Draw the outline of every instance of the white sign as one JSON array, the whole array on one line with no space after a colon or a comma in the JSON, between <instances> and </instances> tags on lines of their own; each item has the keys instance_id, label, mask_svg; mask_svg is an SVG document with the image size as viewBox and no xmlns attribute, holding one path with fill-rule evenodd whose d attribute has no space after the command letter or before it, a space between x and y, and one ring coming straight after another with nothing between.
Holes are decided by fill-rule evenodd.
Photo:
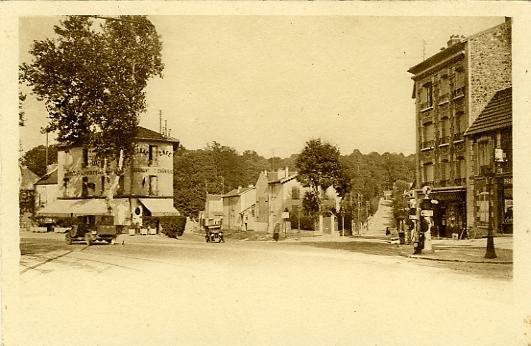
<instances>
[{"instance_id":1,"label":"white sign","mask_svg":"<svg viewBox=\"0 0 531 346\"><path fill-rule=\"evenodd\" d=\"M418 220L418 219L417 215L409 215L409 219L414 220Z\"/></svg>"},{"instance_id":2,"label":"white sign","mask_svg":"<svg viewBox=\"0 0 531 346\"><path fill-rule=\"evenodd\" d=\"M433 215L433 210L421 210L421 216L427 216L432 217Z\"/></svg>"}]
</instances>

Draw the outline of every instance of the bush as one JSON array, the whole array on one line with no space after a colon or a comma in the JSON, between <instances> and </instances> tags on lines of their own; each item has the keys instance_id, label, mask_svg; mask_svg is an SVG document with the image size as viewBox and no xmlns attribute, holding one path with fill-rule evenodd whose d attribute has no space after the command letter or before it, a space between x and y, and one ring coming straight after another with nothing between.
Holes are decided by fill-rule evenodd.
<instances>
[{"instance_id":1,"label":"bush","mask_svg":"<svg viewBox=\"0 0 531 346\"><path fill-rule=\"evenodd\" d=\"M314 230L315 224L314 219L310 216L305 215L301 215L300 218L300 229L303 230ZM299 220L298 216L294 213L290 213L290 220L292 229L297 229L299 224Z\"/></svg>"},{"instance_id":2,"label":"bush","mask_svg":"<svg viewBox=\"0 0 531 346\"><path fill-rule=\"evenodd\" d=\"M159 217L147 216L143 216L143 225L155 228L159 225L162 227L162 233L171 238L175 238L181 236L184 232L186 221L186 217L182 216L163 216Z\"/></svg>"}]
</instances>

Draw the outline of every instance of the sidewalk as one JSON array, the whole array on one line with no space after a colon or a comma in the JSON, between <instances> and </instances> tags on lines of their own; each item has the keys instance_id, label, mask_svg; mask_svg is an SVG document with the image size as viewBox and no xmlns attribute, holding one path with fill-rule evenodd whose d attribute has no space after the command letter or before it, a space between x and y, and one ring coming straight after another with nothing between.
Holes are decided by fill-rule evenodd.
<instances>
[{"instance_id":1,"label":"sidewalk","mask_svg":"<svg viewBox=\"0 0 531 346\"><path fill-rule=\"evenodd\" d=\"M499 236L494 238L494 246L497 257L493 259L489 259L485 258L487 242L487 238L466 240L438 239L432 240L432 246L435 253L427 254L413 254L413 245L400 245L401 249L400 254L405 257L439 261L475 263L485 263L508 264L513 263L513 236Z\"/></svg>"}]
</instances>

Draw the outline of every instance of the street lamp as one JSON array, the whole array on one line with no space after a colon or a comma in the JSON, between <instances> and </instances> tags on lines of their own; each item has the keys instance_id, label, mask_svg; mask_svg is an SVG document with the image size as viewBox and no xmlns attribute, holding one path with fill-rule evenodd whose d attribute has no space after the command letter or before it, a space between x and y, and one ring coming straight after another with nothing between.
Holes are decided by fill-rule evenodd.
<instances>
[{"instance_id":1,"label":"street lamp","mask_svg":"<svg viewBox=\"0 0 531 346\"><path fill-rule=\"evenodd\" d=\"M486 177L487 179L487 186L489 193L489 220L488 225L487 246L486 251L485 258L492 259L497 257L495 251L494 243L493 226L493 211L490 206L493 205L492 196L493 181L496 179L495 172L489 172Z\"/></svg>"}]
</instances>

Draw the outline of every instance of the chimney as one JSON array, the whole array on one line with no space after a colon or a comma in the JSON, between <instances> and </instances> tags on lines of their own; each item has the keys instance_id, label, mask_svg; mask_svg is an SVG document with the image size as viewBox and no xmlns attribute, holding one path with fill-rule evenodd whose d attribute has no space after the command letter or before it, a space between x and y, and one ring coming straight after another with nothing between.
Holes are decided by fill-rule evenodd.
<instances>
[{"instance_id":1,"label":"chimney","mask_svg":"<svg viewBox=\"0 0 531 346\"><path fill-rule=\"evenodd\" d=\"M447 41L447 47L450 47L455 44L460 42L463 37L464 39L464 36L455 35L451 35L450 38L451 39Z\"/></svg>"},{"instance_id":2,"label":"chimney","mask_svg":"<svg viewBox=\"0 0 531 346\"><path fill-rule=\"evenodd\" d=\"M242 186L238 186L238 193L240 193L242 189Z\"/></svg>"},{"instance_id":3,"label":"chimney","mask_svg":"<svg viewBox=\"0 0 531 346\"><path fill-rule=\"evenodd\" d=\"M286 178L289 177L289 169L286 165L285 172L285 176Z\"/></svg>"}]
</instances>

